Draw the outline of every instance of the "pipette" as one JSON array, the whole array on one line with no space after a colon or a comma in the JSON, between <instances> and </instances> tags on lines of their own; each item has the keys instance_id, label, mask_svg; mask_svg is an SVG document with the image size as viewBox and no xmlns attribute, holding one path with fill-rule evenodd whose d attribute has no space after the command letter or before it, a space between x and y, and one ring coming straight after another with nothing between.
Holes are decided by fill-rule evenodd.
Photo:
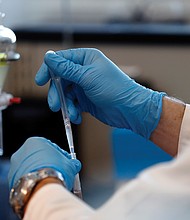
<instances>
[{"instance_id":1,"label":"pipette","mask_svg":"<svg viewBox=\"0 0 190 220\"><path fill-rule=\"evenodd\" d=\"M68 113L68 111L66 103L64 94L61 83L61 79L60 77L56 77L52 71L50 71L50 74L52 79L55 84L58 94L60 99L61 109L62 114L65 128L66 134L67 139L71 156L72 159L76 159L76 154L74 150L74 145L72 131L70 120ZM78 173L75 177L75 179L73 189L73 193L78 197L82 199L82 195L80 179L79 175Z\"/></svg>"}]
</instances>

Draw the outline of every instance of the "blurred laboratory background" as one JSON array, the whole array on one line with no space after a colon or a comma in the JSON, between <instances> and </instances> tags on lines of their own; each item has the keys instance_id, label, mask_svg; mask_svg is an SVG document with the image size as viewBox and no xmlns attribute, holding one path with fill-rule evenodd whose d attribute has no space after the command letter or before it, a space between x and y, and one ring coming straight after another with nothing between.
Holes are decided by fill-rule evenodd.
<instances>
[{"instance_id":1,"label":"blurred laboratory background","mask_svg":"<svg viewBox=\"0 0 190 220\"><path fill-rule=\"evenodd\" d=\"M98 48L124 71L137 81L150 88L165 92L169 95L181 99L186 102L190 102L189 90L190 74L190 0L85 0L0 0L0 12L6 13L2 24L13 30L17 37L16 50L20 55L20 60L9 63L9 69L3 89L4 91L22 99L21 103L12 105L2 111L2 121L4 154L0 159L0 219L12 220L16 218L10 210L8 204L7 174L9 167L9 158L23 143L29 136L43 136L50 139L58 144L64 149L68 149L62 120L60 112L54 113L49 110L47 102L48 85L39 88L34 81L35 74L43 61L44 53L48 50L58 50L70 48L87 47ZM128 181L137 176L140 171L153 164L172 159L155 145L128 131L108 127L87 114L83 114L83 120L81 125L73 127L76 152L83 165L81 173L82 186L84 194L84 200L96 208L105 202L123 182Z\"/></svg>"}]
</instances>

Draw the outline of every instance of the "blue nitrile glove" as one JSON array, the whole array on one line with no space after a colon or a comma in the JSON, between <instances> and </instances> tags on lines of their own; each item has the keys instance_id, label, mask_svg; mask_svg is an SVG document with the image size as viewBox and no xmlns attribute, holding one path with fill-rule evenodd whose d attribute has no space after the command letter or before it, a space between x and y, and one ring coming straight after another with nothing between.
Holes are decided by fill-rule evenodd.
<instances>
[{"instance_id":1,"label":"blue nitrile glove","mask_svg":"<svg viewBox=\"0 0 190 220\"><path fill-rule=\"evenodd\" d=\"M80 171L81 165L79 161L74 159L71 159L70 155L55 144L48 140L44 138L38 137L32 137L26 140L26 141L18 151L12 155L11 160L11 165L10 170L8 176L9 185L10 189L13 187L17 180L21 178L25 174L44 168L52 168L62 173L67 187L70 191L72 189L75 175Z\"/></svg>"},{"instance_id":2,"label":"blue nitrile glove","mask_svg":"<svg viewBox=\"0 0 190 220\"><path fill-rule=\"evenodd\" d=\"M54 74L62 78L62 83L67 101L68 109L71 121L74 123L81 123L81 112L88 112L101 121L111 126L130 129L146 138L150 137L151 133L156 127L159 121L162 109L162 98L164 93L157 92L146 88L137 83L123 72L110 60L101 52L96 49L82 49L61 50L55 53L46 53L44 61L35 78L37 84L42 86L47 83L50 78L49 69L54 72ZM48 96L48 101L50 108L54 111L58 111L60 107L59 98L53 83L51 83Z\"/></svg>"}]
</instances>

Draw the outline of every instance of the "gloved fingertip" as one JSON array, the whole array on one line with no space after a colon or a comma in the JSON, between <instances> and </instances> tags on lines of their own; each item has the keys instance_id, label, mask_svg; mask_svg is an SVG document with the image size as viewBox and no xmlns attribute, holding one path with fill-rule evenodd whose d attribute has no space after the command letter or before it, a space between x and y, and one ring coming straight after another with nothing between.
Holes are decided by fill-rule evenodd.
<instances>
[{"instance_id":1,"label":"gloved fingertip","mask_svg":"<svg viewBox=\"0 0 190 220\"><path fill-rule=\"evenodd\" d=\"M82 120L81 119L80 111L76 108L71 100L67 100L67 104L69 115L71 121L76 124L80 124Z\"/></svg>"},{"instance_id":2,"label":"gloved fingertip","mask_svg":"<svg viewBox=\"0 0 190 220\"><path fill-rule=\"evenodd\" d=\"M54 112L55 112L59 111L60 107L60 103L56 88L54 84L52 82L51 85L49 89L48 98L48 104L50 109Z\"/></svg>"},{"instance_id":3,"label":"gloved fingertip","mask_svg":"<svg viewBox=\"0 0 190 220\"><path fill-rule=\"evenodd\" d=\"M48 56L49 54L52 55L50 54L55 54L55 51L51 50L48 50L45 55L46 56Z\"/></svg>"},{"instance_id":4,"label":"gloved fingertip","mask_svg":"<svg viewBox=\"0 0 190 220\"><path fill-rule=\"evenodd\" d=\"M80 161L76 159L73 159L71 160L74 165L76 169L77 173L81 170L82 165Z\"/></svg>"},{"instance_id":5,"label":"gloved fingertip","mask_svg":"<svg viewBox=\"0 0 190 220\"><path fill-rule=\"evenodd\" d=\"M35 79L34 79L36 84L40 86L43 86L44 85L49 81L50 77L48 68L46 64L44 63L43 63L40 68L36 74Z\"/></svg>"},{"instance_id":6,"label":"gloved fingertip","mask_svg":"<svg viewBox=\"0 0 190 220\"><path fill-rule=\"evenodd\" d=\"M80 124L81 123L81 119L80 114L79 116L77 111L73 112L72 113L69 109L69 116L72 123L76 124Z\"/></svg>"},{"instance_id":7,"label":"gloved fingertip","mask_svg":"<svg viewBox=\"0 0 190 220\"><path fill-rule=\"evenodd\" d=\"M39 77L38 71L37 73L34 80L35 80L35 82L38 86L39 84L40 86Z\"/></svg>"},{"instance_id":8,"label":"gloved fingertip","mask_svg":"<svg viewBox=\"0 0 190 220\"><path fill-rule=\"evenodd\" d=\"M55 103L54 99L50 96L48 96L48 104L50 109L54 112L55 112L59 111L60 107L61 106L57 103Z\"/></svg>"},{"instance_id":9,"label":"gloved fingertip","mask_svg":"<svg viewBox=\"0 0 190 220\"><path fill-rule=\"evenodd\" d=\"M78 113L77 116L77 118L75 118L75 124L81 124L82 120L82 118L81 114Z\"/></svg>"},{"instance_id":10,"label":"gloved fingertip","mask_svg":"<svg viewBox=\"0 0 190 220\"><path fill-rule=\"evenodd\" d=\"M61 57L57 55L54 51L50 50L48 51L47 51L44 57L44 62L47 64L49 64L49 61L53 61L57 58L59 58Z\"/></svg>"}]
</instances>

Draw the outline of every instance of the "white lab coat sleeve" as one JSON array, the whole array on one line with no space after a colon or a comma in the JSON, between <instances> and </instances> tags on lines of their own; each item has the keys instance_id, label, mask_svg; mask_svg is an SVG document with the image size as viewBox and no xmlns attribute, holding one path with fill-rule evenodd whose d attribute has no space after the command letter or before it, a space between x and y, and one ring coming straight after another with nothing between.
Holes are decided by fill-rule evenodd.
<instances>
[{"instance_id":1,"label":"white lab coat sleeve","mask_svg":"<svg viewBox=\"0 0 190 220\"><path fill-rule=\"evenodd\" d=\"M178 155L183 151L185 151L185 149L190 148L190 105L188 105L190 104L186 105L185 113L183 119L180 132L179 142L178 151Z\"/></svg>"},{"instance_id":2,"label":"white lab coat sleeve","mask_svg":"<svg viewBox=\"0 0 190 220\"><path fill-rule=\"evenodd\" d=\"M76 220L81 220L89 219L89 215L90 217L94 211L94 210L81 200L75 196L61 185L52 183L53 184L48 184L43 187L36 192L31 199L29 203L25 213L24 220L73 220L78 219Z\"/></svg>"},{"instance_id":3,"label":"white lab coat sleeve","mask_svg":"<svg viewBox=\"0 0 190 220\"><path fill-rule=\"evenodd\" d=\"M176 158L169 162L161 163L151 167L142 172L137 178L127 183L113 195L111 199L96 211L75 197L61 186L53 184L49 184L38 191L31 200L27 209L24 220L51 220L68 219L111 220L161 220L177 220L181 219L186 220L190 220L190 134L189 130L190 124L190 108L188 105L185 110L183 121L180 134L179 147L179 154Z\"/></svg>"}]
</instances>

